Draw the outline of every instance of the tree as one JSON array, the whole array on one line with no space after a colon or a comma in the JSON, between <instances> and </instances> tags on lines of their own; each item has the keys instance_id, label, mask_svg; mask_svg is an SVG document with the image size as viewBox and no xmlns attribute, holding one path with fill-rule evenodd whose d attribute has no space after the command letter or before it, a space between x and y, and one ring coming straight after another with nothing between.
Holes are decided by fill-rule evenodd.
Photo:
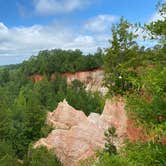
<instances>
[{"instance_id":1,"label":"tree","mask_svg":"<svg viewBox=\"0 0 166 166\"><path fill-rule=\"evenodd\" d=\"M74 80L71 85L67 88L67 91L66 98L69 104L75 108L79 110L83 110L84 112L87 116L92 112L101 113L103 108L102 102L103 102L101 97L99 93L95 93L87 92L83 83L82 83L78 80Z\"/></svg>"},{"instance_id":2,"label":"tree","mask_svg":"<svg viewBox=\"0 0 166 166\"><path fill-rule=\"evenodd\" d=\"M0 72L0 85L4 85L5 84L10 80L9 69L6 68L4 69Z\"/></svg>"},{"instance_id":3,"label":"tree","mask_svg":"<svg viewBox=\"0 0 166 166\"><path fill-rule=\"evenodd\" d=\"M3 141L4 142L0 142L0 165L3 166L19 166L19 164L14 154L14 149L13 151L12 146L7 143Z\"/></svg>"},{"instance_id":4,"label":"tree","mask_svg":"<svg viewBox=\"0 0 166 166\"><path fill-rule=\"evenodd\" d=\"M149 25L146 25L147 30L149 31L152 38L153 39L158 39L165 49L166 49L166 2L162 2L164 3L159 3L158 8L158 13L161 17L161 19L156 21L151 22Z\"/></svg>"},{"instance_id":5,"label":"tree","mask_svg":"<svg viewBox=\"0 0 166 166\"><path fill-rule=\"evenodd\" d=\"M61 166L61 164L57 157L56 156L52 151L48 151L45 147L41 147L36 149L31 148L28 153L28 157L27 155L25 162L25 166Z\"/></svg>"},{"instance_id":6,"label":"tree","mask_svg":"<svg viewBox=\"0 0 166 166\"><path fill-rule=\"evenodd\" d=\"M40 102L40 105L44 106L44 107L50 111L52 111L55 107L55 99L54 86L52 82L50 82L46 79L43 80L38 82L34 84L34 90L37 94L37 97Z\"/></svg>"},{"instance_id":7,"label":"tree","mask_svg":"<svg viewBox=\"0 0 166 166\"><path fill-rule=\"evenodd\" d=\"M109 42L111 43L111 47L107 49L106 50L106 55L104 59L105 80L105 84L109 89L111 93L116 94L121 94L125 91L129 89L131 85L129 81L127 79L127 74L126 69L127 71L130 66L130 61L132 57L137 56L138 47L136 42L134 39L138 37L130 30L132 26L133 25L129 24L126 20L124 20L122 16L119 23L112 26L112 38Z\"/></svg>"},{"instance_id":8,"label":"tree","mask_svg":"<svg viewBox=\"0 0 166 166\"><path fill-rule=\"evenodd\" d=\"M28 149L29 144L33 141L35 141L42 137L42 128L45 124L46 112L40 104L40 103L37 97L37 95L34 90L33 92L28 86L23 88L20 91L20 93L16 99L14 105L12 109L12 125L9 133L8 134L8 139L11 143L18 157L18 158L22 159L26 153Z\"/></svg>"},{"instance_id":9,"label":"tree","mask_svg":"<svg viewBox=\"0 0 166 166\"><path fill-rule=\"evenodd\" d=\"M0 142L2 140L6 140L7 138L7 136L9 133L11 125L11 118L10 120L8 111L4 110L1 110L0 108Z\"/></svg>"},{"instance_id":10,"label":"tree","mask_svg":"<svg viewBox=\"0 0 166 166\"><path fill-rule=\"evenodd\" d=\"M104 132L106 142L105 145L104 151L109 153L110 157L112 155L116 155L117 154L117 150L115 145L114 144L116 137L117 139L116 128L114 127L110 127L112 128L107 128L109 129Z\"/></svg>"}]
</instances>

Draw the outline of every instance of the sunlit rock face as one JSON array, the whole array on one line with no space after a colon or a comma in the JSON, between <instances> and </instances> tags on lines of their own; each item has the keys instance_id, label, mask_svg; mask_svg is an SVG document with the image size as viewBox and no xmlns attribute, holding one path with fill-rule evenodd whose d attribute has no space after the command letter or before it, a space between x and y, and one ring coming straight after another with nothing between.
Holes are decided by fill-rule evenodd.
<instances>
[{"instance_id":1,"label":"sunlit rock face","mask_svg":"<svg viewBox=\"0 0 166 166\"><path fill-rule=\"evenodd\" d=\"M103 83L104 75L104 71L101 69L97 69L95 70L87 71L83 71L72 73L65 73L61 74L61 76L66 78L67 79L67 83L70 85L72 81L77 80L81 81L85 86L87 91L91 91L94 92L98 91L99 92L103 95L104 95L108 92L108 88L104 87ZM41 75L34 75L29 78L34 82L37 82L43 80L45 77ZM52 74L51 77L52 80L56 79L56 74Z\"/></svg>"},{"instance_id":2,"label":"sunlit rock face","mask_svg":"<svg viewBox=\"0 0 166 166\"><path fill-rule=\"evenodd\" d=\"M95 92L97 91L104 95L105 94L109 91L108 90L107 88L103 86L104 72L102 69L95 69L97 70L88 71L84 71L73 73L66 73L62 74L62 76L67 78L67 83L70 84L71 84L72 81L77 80L81 81L86 86L86 90Z\"/></svg>"},{"instance_id":3,"label":"sunlit rock face","mask_svg":"<svg viewBox=\"0 0 166 166\"><path fill-rule=\"evenodd\" d=\"M42 81L45 77L42 75L32 75L30 78L32 81L36 83L37 82Z\"/></svg>"},{"instance_id":4,"label":"sunlit rock face","mask_svg":"<svg viewBox=\"0 0 166 166\"><path fill-rule=\"evenodd\" d=\"M81 122L87 120L87 118L85 114L81 111L76 110L68 104L66 100L63 100L65 101L59 103L58 106L54 112L49 112L47 116L47 124L51 125L55 128L69 129L73 126L77 125Z\"/></svg>"},{"instance_id":5,"label":"sunlit rock face","mask_svg":"<svg viewBox=\"0 0 166 166\"><path fill-rule=\"evenodd\" d=\"M127 118L124 109L124 101L118 101L112 102L109 100L106 101L105 107L102 115L97 114L92 112L88 117L81 111L76 110L72 107L64 100L64 101L60 103L54 112L48 114L47 119L47 123L55 128L48 136L47 138L43 138L36 142L34 146L35 148L41 146L45 146L49 149L53 149L55 153L62 162L64 166L78 166L80 161L80 160L84 160L89 157L94 155L95 150L103 148L105 143L104 136L104 132L108 127L115 126L117 130L118 138L115 143L117 147L121 146L126 135L127 129Z\"/></svg>"}]
</instances>

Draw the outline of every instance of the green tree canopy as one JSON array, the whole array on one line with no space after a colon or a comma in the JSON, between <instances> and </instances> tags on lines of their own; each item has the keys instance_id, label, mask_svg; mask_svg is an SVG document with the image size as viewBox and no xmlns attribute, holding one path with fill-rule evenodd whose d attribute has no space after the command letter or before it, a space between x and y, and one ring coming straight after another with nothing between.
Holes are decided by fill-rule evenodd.
<instances>
[{"instance_id":1,"label":"green tree canopy","mask_svg":"<svg viewBox=\"0 0 166 166\"><path fill-rule=\"evenodd\" d=\"M121 17L120 22L112 26L112 39L109 41L111 45L106 51L106 55L104 60L105 80L105 84L113 94L118 93L122 93L130 88L130 84L127 80L126 74L127 76L126 70L130 67L131 63L131 59L134 57L136 58L137 56L138 46L136 42L137 35L133 34L132 30L131 32L132 25L122 18Z\"/></svg>"}]
</instances>

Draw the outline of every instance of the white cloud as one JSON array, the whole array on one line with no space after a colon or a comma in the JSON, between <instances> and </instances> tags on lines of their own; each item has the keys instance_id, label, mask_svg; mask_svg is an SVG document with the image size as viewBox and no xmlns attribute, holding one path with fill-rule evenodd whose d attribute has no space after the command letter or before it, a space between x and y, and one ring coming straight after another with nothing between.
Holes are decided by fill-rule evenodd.
<instances>
[{"instance_id":1,"label":"white cloud","mask_svg":"<svg viewBox=\"0 0 166 166\"><path fill-rule=\"evenodd\" d=\"M42 25L23 26L13 27L7 27L4 23L0 22L0 64L6 64L20 62L25 59L27 59L32 55L36 55L38 51L48 49L60 48L63 49L81 49L85 53L95 52L98 47L107 47L108 42L110 30L108 31L104 31L108 27L101 27L108 23L112 22L115 18L109 15L99 15L94 18L99 18L99 23L94 24L98 27L99 25L101 29L89 34L89 31L88 31L83 28L87 27L87 22L79 27L75 28L62 24L58 22L58 24ZM92 26L89 30L93 30ZM93 18L88 20L95 20ZM108 25L111 26L111 24Z\"/></svg>"},{"instance_id":2,"label":"white cloud","mask_svg":"<svg viewBox=\"0 0 166 166\"><path fill-rule=\"evenodd\" d=\"M67 48L74 49L81 49L83 52L88 53L96 51L96 50L98 46L98 42L95 40L94 36L82 35L81 34L77 36L72 42L67 44Z\"/></svg>"},{"instance_id":3,"label":"white cloud","mask_svg":"<svg viewBox=\"0 0 166 166\"><path fill-rule=\"evenodd\" d=\"M45 26L39 25L35 25L27 27L14 27L10 28L5 25L2 23L0 23L0 64L4 63L2 61L6 63L11 63L20 62L24 59L26 59L32 55L36 55L39 50L50 49L58 48L67 49L80 49L84 52L87 53L96 51L97 47L100 46L105 46L104 43L106 43L106 37L101 35L100 36L96 34L91 35L83 34L79 33L78 29L76 34L76 30L71 29L67 26L62 26L53 24L51 25ZM8 61L9 59L9 62L5 62ZM3 60L6 59L5 61Z\"/></svg>"},{"instance_id":4,"label":"white cloud","mask_svg":"<svg viewBox=\"0 0 166 166\"><path fill-rule=\"evenodd\" d=\"M72 38L72 34L67 29L53 25L47 26L35 25L28 27L18 27L8 28L2 23L0 23L0 51L12 52L13 51L22 51L28 52L31 51L37 51L41 49L47 49L55 47L64 47L65 43L69 42Z\"/></svg>"},{"instance_id":5,"label":"white cloud","mask_svg":"<svg viewBox=\"0 0 166 166\"><path fill-rule=\"evenodd\" d=\"M71 12L78 9L81 9L92 3L96 1L97 0L33 0L35 8L36 13L43 15L54 14L60 13L64 13Z\"/></svg>"},{"instance_id":6,"label":"white cloud","mask_svg":"<svg viewBox=\"0 0 166 166\"><path fill-rule=\"evenodd\" d=\"M99 15L93 18L89 19L86 23L84 27L84 29L92 32L103 32L107 30L110 30L111 26L112 23L117 20L117 17L116 16L104 14L105 15Z\"/></svg>"}]
</instances>

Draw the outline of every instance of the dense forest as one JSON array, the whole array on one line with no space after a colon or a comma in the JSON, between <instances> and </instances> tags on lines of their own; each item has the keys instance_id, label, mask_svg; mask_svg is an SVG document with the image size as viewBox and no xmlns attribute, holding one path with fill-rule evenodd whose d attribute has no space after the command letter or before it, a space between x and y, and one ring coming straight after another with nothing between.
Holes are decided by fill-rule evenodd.
<instances>
[{"instance_id":1,"label":"dense forest","mask_svg":"<svg viewBox=\"0 0 166 166\"><path fill-rule=\"evenodd\" d=\"M51 50L52 51L47 50L39 52L38 56L33 56L27 61L23 62L21 66L22 70L22 72L26 75L40 74L44 74L49 75L53 73L75 72L80 71L90 70L94 69L99 68L102 66L103 63L102 54L103 56L102 49L99 48L96 54L90 54L86 56L79 50L74 50L76 51L69 50L67 51L59 49Z\"/></svg>"},{"instance_id":2,"label":"dense forest","mask_svg":"<svg viewBox=\"0 0 166 166\"><path fill-rule=\"evenodd\" d=\"M53 129L45 124L46 115L48 111L53 111L59 102L66 98L70 105L78 109L83 110L87 116L92 112L102 113L105 97L98 93L87 92L84 85L78 80L73 81L71 85L67 85L66 79L59 76L54 80L49 80L51 73L77 72L76 71L92 70L99 68L103 68L105 72L105 85L109 90L107 97L122 96L126 102L126 108L128 115L132 117L138 125L143 123L147 133L151 137L150 141L133 143L126 141L125 146L117 152L116 147L110 142L107 143L107 149L96 153L98 160L88 159L89 164L100 166L106 165L121 166L146 166L150 165L155 166L166 166L166 146L164 146L162 140L166 135L166 41L166 3L161 3L158 9L164 19L142 26L138 25L133 25L123 18L116 24L112 28L112 37L110 40L110 47L104 50L99 49L93 54L85 55L79 50L62 50L60 49L40 51L37 56L32 56L29 60L17 65L2 66L0 69L0 165L5 166L13 165L38 166L57 166L61 164L52 152L44 148L32 149L33 143L42 137L45 137ZM138 41L137 29L140 29L149 35L145 40L154 40L158 42L155 46L148 48L144 46L139 46ZM35 83L30 80L29 75L40 74L47 76L42 81ZM130 30L135 26L135 31Z\"/></svg>"},{"instance_id":3,"label":"dense forest","mask_svg":"<svg viewBox=\"0 0 166 166\"><path fill-rule=\"evenodd\" d=\"M40 65L42 68L42 64L35 65L31 62L34 57L27 61L22 63L22 64L14 66L4 66L0 71L1 72L0 77L0 112L0 127L1 153L0 151L1 157L0 163L4 163L4 165L9 165L15 163L19 164L16 159L24 160L24 165L33 165L33 162L41 162L41 158L46 155L51 158L52 161L48 161L55 164L55 158L45 149L38 150L36 151L32 150L32 154L33 156L29 156L29 149L31 152L31 144L35 141L42 137L47 135L51 128L45 125L46 113L54 110L59 102L66 98L70 105L71 105L78 109L83 110L88 115L91 111L101 113L102 108L104 103L99 93L86 92L85 87L81 82L77 80L73 81L71 85L68 86L65 78L61 78L60 76L54 80L50 81L46 78L40 82L34 83L27 77L31 74L38 74L37 70ZM45 52L49 53L48 54L48 58L52 53L54 56L46 59L51 61L57 58L57 55L62 54L64 51L65 54L69 53L69 57L66 58L66 66L74 66L76 62L81 64L82 63L74 58L75 54L79 51L71 51L53 50L51 51L43 51L43 56L40 56L42 53L39 53L39 56L35 57L36 61L45 58ZM75 56L84 60L83 61L82 64L91 61L88 59L93 59L91 64L87 67L81 68L85 70L93 69L100 66L97 61L99 56L101 59L101 54L97 53L94 55L85 56L80 52ZM54 65L61 66L59 69L62 71L67 69L63 69L62 61L64 61L64 57L61 58L63 59L59 58L60 62L55 61ZM36 158L34 159L35 155L39 155L38 152L42 155L40 159ZM45 70L43 73L39 73L49 75ZM61 71L52 71L58 73ZM32 69L33 70L37 71L32 73ZM34 65L33 69L30 67ZM72 71L68 67L69 71ZM35 161L29 161L35 159ZM27 71L29 72L27 75Z\"/></svg>"}]
</instances>

